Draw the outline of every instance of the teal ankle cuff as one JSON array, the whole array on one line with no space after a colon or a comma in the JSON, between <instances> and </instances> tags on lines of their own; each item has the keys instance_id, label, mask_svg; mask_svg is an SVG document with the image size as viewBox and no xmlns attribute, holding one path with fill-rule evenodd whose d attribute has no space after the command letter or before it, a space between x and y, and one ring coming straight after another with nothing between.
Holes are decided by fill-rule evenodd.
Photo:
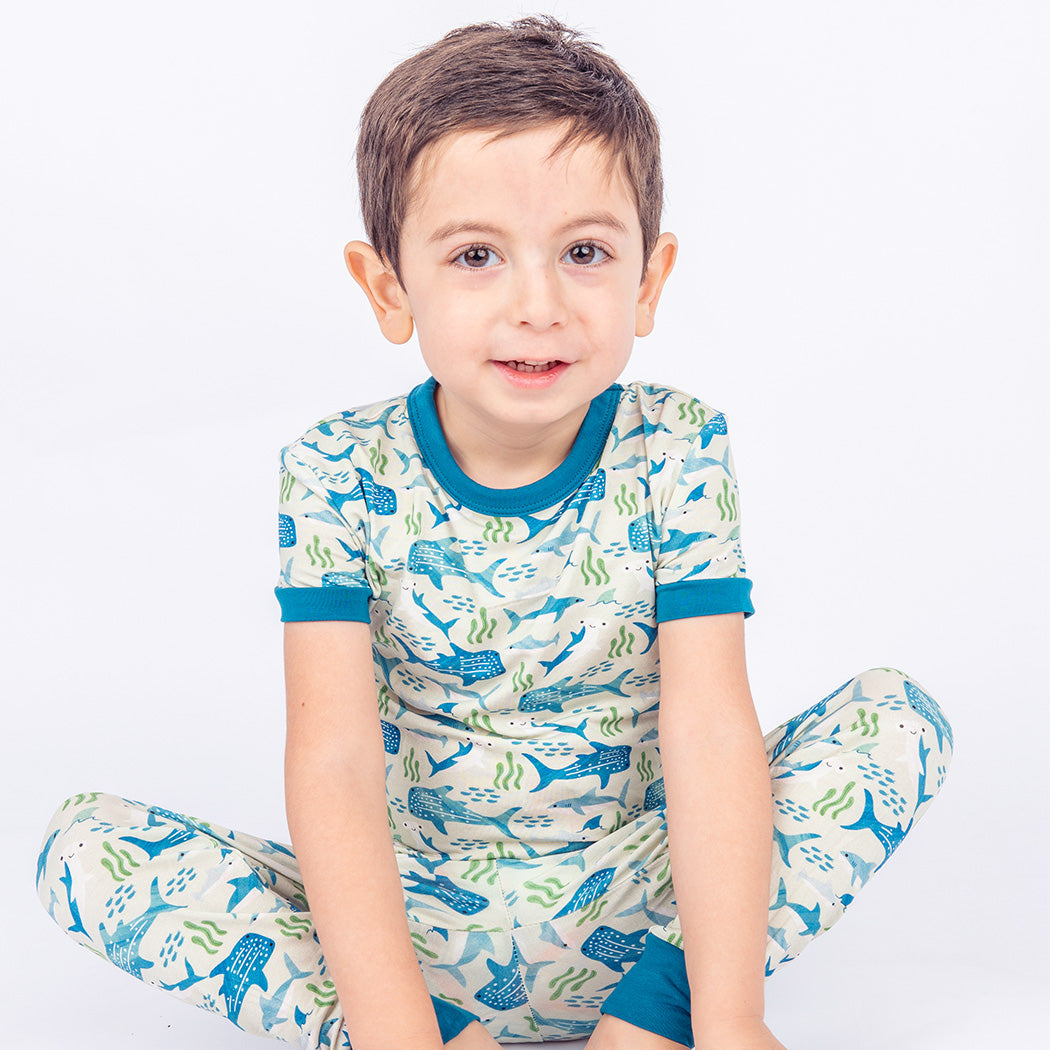
<instances>
[{"instance_id":1,"label":"teal ankle cuff","mask_svg":"<svg viewBox=\"0 0 1050 1050\"><path fill-rule=\"evenodd\" d=\"M459 1034L473 1021L480 1020L477 1016L449 1001L431 996L439 1026L442 1042L446 1043Z\"/></svg>"},{"instance_id":2,"label":"teal ankle cuff","mask_svg":"<svg viewBox=\"0 0 1050 1050\"><path fill-rule=\"evenodd\" d=\"M601 1012L615 1016L640 1028L689 1047L693 1047L690 1006L690 995L683 951L649 932L642 955L616 986L602 1005Z\"/></svg>"}]
</instances>

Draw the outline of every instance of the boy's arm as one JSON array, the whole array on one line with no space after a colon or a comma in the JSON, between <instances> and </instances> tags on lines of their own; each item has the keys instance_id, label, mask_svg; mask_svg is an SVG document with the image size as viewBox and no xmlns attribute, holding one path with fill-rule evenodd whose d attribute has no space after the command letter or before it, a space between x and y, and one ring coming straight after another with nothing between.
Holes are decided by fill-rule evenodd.
<instances>
[{"instance_id":1,"label":"boy's arm","mask_svg":"<svg viewBox=\"0 0 1050 1050\"><path fill-rule=\"evenodd\" d=\"M772 846L772 809L770 779L764 744L749 688L745 664L743 613L666 620L659 627L661 677L659 740L666 790L666 807L673 882L683 934L694 1037L698 1050L745 1047L766 1050L784 1049L763 1024L764 988Z\"/></svg>"},{"instance_id":2,"label":"boy's arm","mask_svg":"<svg viewBox=\"0 0 1050 1050\"><path fill-rule=\"evenodd\" d=\"M287 697L287 730L285 768L287 818L312 915L343 1011L348 1035L357 1050L405 1049L436 1050L443 1046L435 1013L412 946L388 822L384 760L368 624L353 622L310 622L285 625L285 662Z\"/></svg>"}]
</instances>

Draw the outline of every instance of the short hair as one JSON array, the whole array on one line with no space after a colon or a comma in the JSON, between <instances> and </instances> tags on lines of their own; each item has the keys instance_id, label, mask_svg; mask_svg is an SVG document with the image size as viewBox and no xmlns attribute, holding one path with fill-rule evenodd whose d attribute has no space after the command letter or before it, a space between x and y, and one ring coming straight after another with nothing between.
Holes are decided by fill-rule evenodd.
<instances>
[{"instance_id":1,"label":"short hair","mask_svg":"<svg viewBox=\"0 0 1050 1050\"><path fill-rule=\"evenodd\" d=\"M596 142L622 163L624 174L634 196L643 236L643 259L647 262L658 238L663 196L658 124L644 98L616 62L576 32L548 15L518 19L509 25L482 23L455 29L435 43L400 63L375 90L362 113L356 156L362 215L369 240L401 280L399 240L411 199L414 164L426 148L452 133L491 129L499 136L564 121L569 126L552 153L587 140Z\"/></svg>"}]
</instances>

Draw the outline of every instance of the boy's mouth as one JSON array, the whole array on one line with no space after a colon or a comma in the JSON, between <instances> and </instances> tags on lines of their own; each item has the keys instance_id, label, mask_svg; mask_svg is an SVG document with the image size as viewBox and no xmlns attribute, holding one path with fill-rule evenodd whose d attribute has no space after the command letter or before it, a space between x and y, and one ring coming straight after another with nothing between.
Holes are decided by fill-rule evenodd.
<instances>
[{"instance_id":1,"label":"boy's mouth","mask_svg":"<svg viewBox=\"0 0 1050 1050\"><path fill-rule=\"evenodd\" d=\"M537 372L546 372L561 362L555 360L543 362L513 361L502 362L518 372L534 373Z\"/></svg>"}]
</instances>

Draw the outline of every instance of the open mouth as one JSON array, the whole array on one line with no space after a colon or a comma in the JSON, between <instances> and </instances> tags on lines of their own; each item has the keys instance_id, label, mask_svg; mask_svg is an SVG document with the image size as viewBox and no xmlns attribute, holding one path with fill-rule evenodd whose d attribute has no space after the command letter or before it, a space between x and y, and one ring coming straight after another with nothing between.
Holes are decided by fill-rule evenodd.
<instances>
[{"instance_id":1,"label":"open mouth","mask_svg":"<svg viewBox=\"0 0 1050 1050\"><path fill-rule=\"evenodd\" d=\"M556 360L542 362L514 361L502 362L506 365L519 372L528 373L546 372L560 363Z\"/></svg>"}]
</instances>

